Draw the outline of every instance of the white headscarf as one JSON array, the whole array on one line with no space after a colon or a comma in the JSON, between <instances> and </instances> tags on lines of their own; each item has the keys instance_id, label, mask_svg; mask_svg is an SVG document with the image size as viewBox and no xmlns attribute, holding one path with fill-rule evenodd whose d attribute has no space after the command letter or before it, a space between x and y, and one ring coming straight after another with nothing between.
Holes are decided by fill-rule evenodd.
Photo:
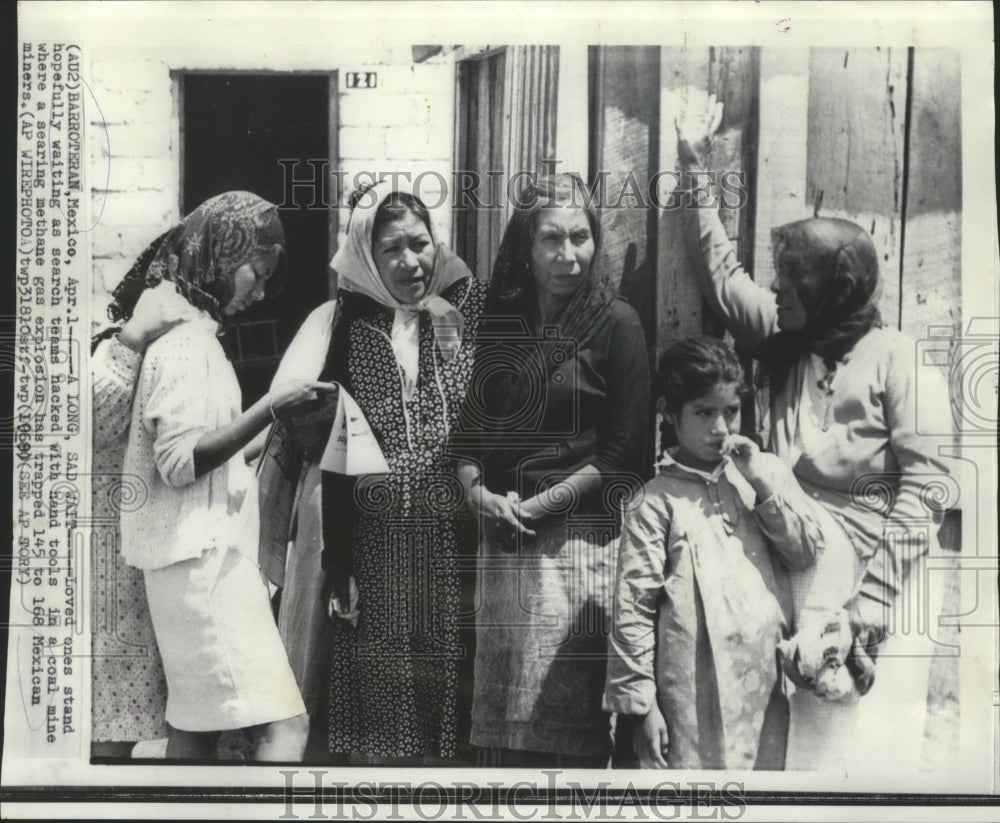
<instances>
[{"instance_id":1,"label":"white headscarf","mask_svg":"<svg viewBox=\"0 0 1000 823\"><path fill-rule=\"evenodd\" d=\"M369 189L353 209L347 228L346 241L335 255L330 265L338 273L338 287L346 291L362 294L395 311L392 335L392 346L397 361L412 384L416 383L419 349L419 312L425 311L430 315L437 347L446 362L456 357L461 345L464 323L463 315L439 294L459 280L472 275L467 266L443 244L438 242L432 225L427 226L435 249L433 268L425 297L413 304L402 304L391 295L379 274L372 252L374 218L380 205L393 193L413 194L405 183L384 181Z\"/></svg>"}]
</instances>

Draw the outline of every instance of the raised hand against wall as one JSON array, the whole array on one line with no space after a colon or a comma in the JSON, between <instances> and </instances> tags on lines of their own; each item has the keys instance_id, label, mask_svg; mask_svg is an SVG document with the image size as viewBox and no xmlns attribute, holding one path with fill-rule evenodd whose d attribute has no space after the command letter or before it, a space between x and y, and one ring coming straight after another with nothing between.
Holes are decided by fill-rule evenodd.
<instances>
[{"instance_id":1,"label":"raised hand against wall","mask_svg":"<svg viewBox=\"0 0 1000 823\"><path fill-rule=\"evenodd\" d=\"M683 171L706 168L713 138L722 122L723 114L723 105L714 94L708 95L701 89L689 86L682 95L683 103L675 123L678 139L678 163Z\"/></svg>"}]
</instances>

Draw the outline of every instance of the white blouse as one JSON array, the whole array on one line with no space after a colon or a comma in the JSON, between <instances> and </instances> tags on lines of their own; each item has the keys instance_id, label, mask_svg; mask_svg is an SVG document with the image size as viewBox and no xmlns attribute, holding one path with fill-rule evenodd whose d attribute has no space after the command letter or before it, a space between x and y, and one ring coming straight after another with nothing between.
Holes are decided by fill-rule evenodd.
<instances>
[{"instance_id":1,"label":"white blouse","mask_svg":"<svg viewBox=\"0 0 1000 823\"><path fill-rule=\"evenodd\" d=\"M240 451L221 467L196 478L193 451L201 437L231 422L241 414L241 393L236 375L217 338L217 322L204 315L172 329L147 347L136 391L123 469L137 484L145 501L121 513L122 553L126 563L141 569L155 569L198 556L210 548L237 548L256 562L259 521L256 493L251 493L254 478Z\"/></svg>"}]
</instances>

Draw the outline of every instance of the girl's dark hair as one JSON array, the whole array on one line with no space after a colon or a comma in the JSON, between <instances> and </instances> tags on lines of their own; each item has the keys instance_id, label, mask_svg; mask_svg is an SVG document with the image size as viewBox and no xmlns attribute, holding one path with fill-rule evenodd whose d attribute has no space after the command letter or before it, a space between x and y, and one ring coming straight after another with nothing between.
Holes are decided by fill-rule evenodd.
<instances>
[{"instance_id":1,"label":"girl's dark hair","mask_svg":"<svg viewBox=\"0 0 1000 823\"><path fill-rule=\"evenodd\" d=\"M838 218L811 218L782 226L771 231L776 269L792 281L808 315L806 327L799 331L782 331L765 341L757 353L761 366L757 379L758 384L781 388L794 364L806 350L822 357L830 368L852 350L857 341L875 326L881 325L881 318L876 303L879 287L878 255L870 234L853 222Z\"/></svg>"},{"instance_id":2,"label":"girl's dark hair","mask_svg":"<svg viewBox=\"0 0 1000 823\"><path fill-rule=\"evenodd\" d=\"M654 396L663 398L669 413L679 413L684 404L702 397L720 383L733 383L737 385L738 396L742 399L748 391L742 367L734 352L721 339L705 336L684 338L670 345L661 355L654 387ZM676 435L670 422L665 418L660 425L661 450L676 443Z\"/></svg>"},{"instance_id":3,"label":"girl's dark hair","mask_svg":"<svg viewBox=\"0 0 1000 823\"><path fill-rule=\"evenodd\" d=\"M397 191L385 198L379 206L374 216L372 228L372 244L384 226L411 213L423 222L429 233L433 235L429 210L419 197L409 192ZM349 197L349 206L352 211L374 184L354 190Z\"/></svg>"},{"instance_id":4,"label":"girl's dark hair","mask_svg":"<svg viewBox=\"0 0 1000 823\"><path fill-rule=\"evenodd\" d=\"M514 201L514 208L500 246L492 275L490 288L493 299L500 302L515 301L534 285L531 270L531 253L536 234L539 214L543 209L555 206L575 207L583 209L587 217L595 248L595 260L600 247L601 228L599 216L593 204L591 195L577 174L564 173L533 179L522 189Z\"/></svg>"},{"instance_id":5,"label":"girl's dark hair","mask_svg":"<svg viewBox=\"0 0 1000 823\"><path fill-rule=\"evenodd\" d=\"M721 339L705 336L683 338L669 346L661 356L655 385L656 396L664 398L667 408L672 412L679 412L685 403L701 398L720 383L736 383L741 397L747 393L743 370L734 352Z\"/></svg>"}]
</instances>

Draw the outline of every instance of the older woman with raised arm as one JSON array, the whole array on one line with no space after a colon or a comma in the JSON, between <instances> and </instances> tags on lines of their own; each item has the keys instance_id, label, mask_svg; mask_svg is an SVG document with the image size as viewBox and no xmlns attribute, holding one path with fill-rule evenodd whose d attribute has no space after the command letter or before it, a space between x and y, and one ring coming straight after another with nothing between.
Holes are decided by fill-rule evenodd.
<instances>
[{"instance_id":1,"label":"older woman with raised arm","mask_svg":"<svg viewBox=\"0 0 1000 823\"><path fill-rule=\"evenodd\" d=\"M743 270L705 190L692 192L698 201L685 210L686 238L705 298L738 340L748 346L759 363L759 382L767 386L770 398L770 449L787 463L806 492L825 506L850 539L863 566L856 592L844 604L854 634L866 653L877 660L873 687L861 699L834 704L801 685L792 696L787 768L877 768L899 773L916 771L922 747L931 645L924 634L939 614L932 596L928 614L918 594L928 583L924 558L936 540L938 517L929 487L953 484L939 450L943 438L922 434L917 425L916 350L914 340L884 324L878 309L879 257L869 231L845 219L818 217L797 221L772 230L777 276L769 288L760 286ZM722 107L710 98L706 114L678 127L679 155L684 172L705 168L713 133L721 121ZM920 396L926 429L935 435L951 430L948 394L943 382ZM872 486L878 487L884 506L873 505ZM912 622L912 631L904 632L902 621ZM870 686L867 673L861 689Z\"/></svg>"}]
</instances>

